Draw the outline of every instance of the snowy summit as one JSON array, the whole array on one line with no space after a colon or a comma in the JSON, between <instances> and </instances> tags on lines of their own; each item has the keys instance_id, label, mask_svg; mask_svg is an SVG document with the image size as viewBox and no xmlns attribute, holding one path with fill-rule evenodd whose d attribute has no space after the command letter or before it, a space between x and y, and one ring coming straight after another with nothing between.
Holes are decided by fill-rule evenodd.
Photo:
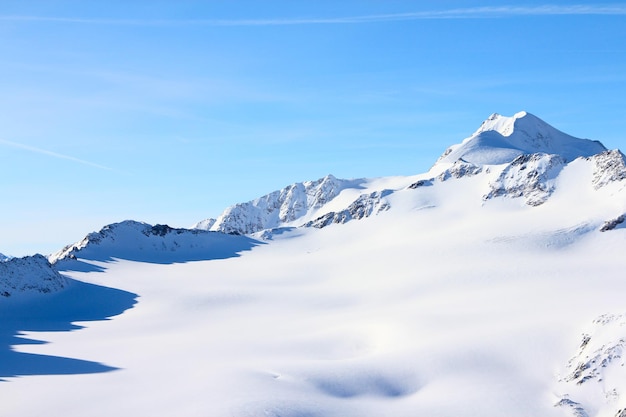
<instances>
[{"instance_id":1,"label":"snowy summit","mask_svg":"<svg viewBox=\"0 0 626 417\"><path fill-rule=\"evenodd\" d=\"M511 117L507 117L494 113L469 137L465 139L459 144L449 147L439 159L437 163L453 163L460 160L477 165L497 165L513 161L517 157L524 154L542 153L562 156L567 161L571 161L579 157L585 157L600 153L606 149L600 142L572 137L558 130L532 114L522 111Z\"/></svg>"}]
</instances>

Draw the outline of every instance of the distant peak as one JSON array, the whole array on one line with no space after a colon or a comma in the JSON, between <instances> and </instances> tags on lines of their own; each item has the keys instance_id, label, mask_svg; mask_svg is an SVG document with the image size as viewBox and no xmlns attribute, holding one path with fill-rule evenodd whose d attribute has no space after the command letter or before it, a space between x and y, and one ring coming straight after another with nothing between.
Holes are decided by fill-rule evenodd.
<instances>
[{"instance_id":1,"label":"distant peak","mask_svg":"<svg viewBox=\"0 0 626 417\"><path fill-rule=\"evenodd\" d=\"M489 116L471 136L465 139L459 144L450 146L437 162L452 163L461 160L477 165L500 164L510 162L520 155L525 154L542 153L559 155L569 161L581 156L590 156L607 150L602 144L596 141L576 138L560 131L534 115L525 111L521 111L509 117L494 113Z\"/></svg>"}]
</instances>

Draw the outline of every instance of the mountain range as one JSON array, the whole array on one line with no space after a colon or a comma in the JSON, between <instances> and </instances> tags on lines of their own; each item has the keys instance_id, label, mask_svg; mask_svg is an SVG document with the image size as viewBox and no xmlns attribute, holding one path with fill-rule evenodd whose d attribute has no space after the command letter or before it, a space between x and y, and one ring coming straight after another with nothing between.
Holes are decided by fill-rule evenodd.
<instances>
[{"instance_id":1,"label":"mountain range","mask_svg":"<svg viewBox=\"0 0 626 417\"><path fill-rule=\"evenodd\" d=\"M228 207L216 218L207 218L186 229L129 220L108 225L53 254L19 258L0 256L0 302L41 299L72 291L77 281L104 284L134 292L147 300L112 321L157 311L166 323L174 316L203 326L183 325L144 334L157 345L176 339L190 341L209 328L217 336L204 348L229 366L204 358L200 362L217 375L208 398L194 392L205 379L191 377L191 391L175 388L170 401L163 397L147 408L105 406L102 416L140 410L156 415L195 415L208 407L216 415L316 416L321 415L521 415L626 416L626 373L623 360L626 314L620 296L626 285L622 283L626 209L626 159L620 150L608 150L598 141L571 137L526 111L510 117L493 114L469 137L447 148L427 172L403 177L339 179L331 175L312 181L297 182L253 200ZM123 331L125 342L137 341L126 332L146 332L132 324ZM38 408L14 406L12 415L27 415ZM171 409L175 403L190 400L197 408ZM106 385L79 389L89 398ZM155 377L148 371L134 376L142 381ZM110 356L134 365L128 355ZM192 362L180 362L189 373L193 370Z\"/></svg>"}]
</instances>

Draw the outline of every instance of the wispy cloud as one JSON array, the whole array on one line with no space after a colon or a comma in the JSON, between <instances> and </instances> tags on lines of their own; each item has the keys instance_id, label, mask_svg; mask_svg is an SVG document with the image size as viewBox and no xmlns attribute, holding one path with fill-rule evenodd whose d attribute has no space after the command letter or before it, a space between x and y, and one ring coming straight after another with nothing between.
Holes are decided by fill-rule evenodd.
<instances>
[{"instance_id":1,"label":"wispy cloud","mask_svg":"<svg viewBox=\"0 0 626 417\"><path fill-rule=\"evenodd\" d=\"M32 152L70 161L104 170L113 171L113 169L105 166L81 159L66 155L35 147L6 140L0 139L0 144L10 147L21 149Z\"/></svg>"},{"instance_id":2,"label":"wispy cloud","mask_svg":"<svg viewBox=\"0 0 626 417\"><path fill-rule=\"evenodd\" d=\"M276 26L299 25L334 24L354 24L414 20L439 19L464 19L499 18L521 16L587 15L626 15L626 4L606 6L586 5L573 5L512 6L459 8L442 10L419 11L413 12L335 17L245 19L118 19L40 16L16 15L0 15L0 21L29 22L35 23L39 22L81 24L140 26L185 26L189 25L206 26Z\"/></svg>"}]
</instances>

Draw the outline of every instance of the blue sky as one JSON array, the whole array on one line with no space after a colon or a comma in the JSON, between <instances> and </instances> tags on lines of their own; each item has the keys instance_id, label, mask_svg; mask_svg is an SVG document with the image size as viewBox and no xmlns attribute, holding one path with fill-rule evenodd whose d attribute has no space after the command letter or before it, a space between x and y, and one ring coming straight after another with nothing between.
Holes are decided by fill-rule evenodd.
<instances>
[{"instance_id":1,"label":"blue sky","mask_svg":"<svg viewBox=\"0 0 626 417\"><path fill-rule=\"evenodd\" d=\"M249 200L294 182L316 179L329 173L345 178L416 174L426 171L447 146L468 137L492 112L509 115L525 109L571 135L600 140L609 148L626 148L626 3L598 3L532 2L516 3L457 1L136 1L3 1L0 5L0 176L2 183L0 252L13 255L53 252L108 223L130 219L182 227L219 214L228 205Z\"/></svg>"}]
</instances>

